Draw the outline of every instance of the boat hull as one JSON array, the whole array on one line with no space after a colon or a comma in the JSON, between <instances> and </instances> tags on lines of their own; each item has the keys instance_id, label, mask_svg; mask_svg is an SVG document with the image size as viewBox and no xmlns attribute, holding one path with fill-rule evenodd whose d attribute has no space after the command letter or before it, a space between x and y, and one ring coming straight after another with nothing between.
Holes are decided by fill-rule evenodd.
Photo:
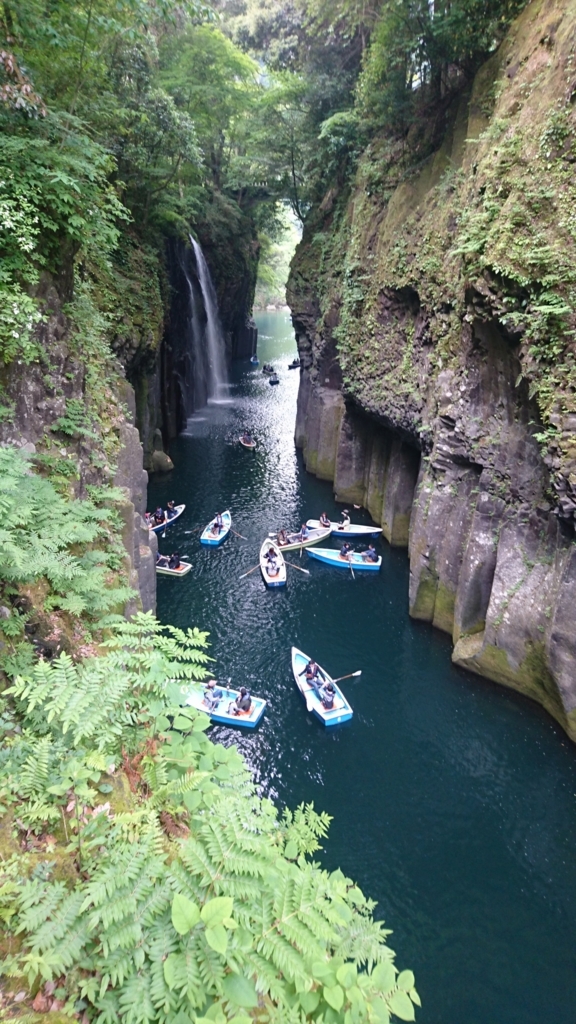
<instances>
[{"instance_id":1,"label":"boat hull","mask_svg":"<svg viewBox=\"0 0 576 1024\"><path fill-rule=\"evenodd\" d=\"M329 537L331 532L330 528L325 529L320 529L314 532L313 536L306 538L306 540L293 542L283 545L278 545L282 552L301 549L309 547L321 542Z\"/></svg>"},{"instance_id":2,"label":"boat hull","mask_svg":"<svg viewBox=\"0 0 576 1024\"><path fill-rule=\"evenodd\" d=\"M261 573L264 581L267 587L274 588L285 586L287 573L284 559L280 550L273 540L267 539L262 544L259 557ZM266 552L272 547L275 551L279 569L278 575L273 577L269 576L267 570L267 561L265 557Z\"/></svg>"},{"instance_id":3,"label":"boat hull","mask_svg":"<svg viewBox=\"0 0 576 1024\"><path fill-rule=\"evenodd\" d=\"M297 648L292 647L291 652L292 669L296 685L305 700L310 706L311 713L327 727L332 727L350 720L353 716L353 710L339 688L335 683L336 696L334 709L328 710L324 708L321 701L316 695L313 688L305 680L304 676L300 675L309 661L309 657ZM331 677L319 666L320 672L324 677L325 681L330 681Z\"/></svg>"},{"instance_id":4,"label":"boat hull","mask_svg":"<svg viewBox=\"0 0 576 1024\"><path fill-rule=\"evenodd\" d=\"M366 526L359 524L351 524L347 527L340 527L339 524L332 523L330 527L333 536L360 537L367 536L372 536L376 537L382 533L382 528L375 526ZM311 528L319 528L319 520L312 519L307 521L307 525Z\"/></svg>"},{"instance_id":5,"label":"boat hull","mask_svg":"<svg viewBox=\"0 0 576 1024\"><path fill-rule=\"evenodd\" d=\"M351 553L350 560L342 558L339 552L329 548L319 549L310 548L307 552L308 556L315 558L325 564L331 565L341 569L350 571L350 565L356 571L369 571L376 572L380 570L383 557L379 556L377 562L370 562L363 559L361 554L355 552Z\"/></svg>"},{"instance_id":6,"label":"boat hull","mask_svg":"<svg viewBox=\"0 0 576 1024\"><path fill-rule=\"evenodd\" d=\"M180 577L187 575L192 568L192 564L181 560L179 569L170 569L169 567L157 565L156 570L157 574L167 575L171 576Z\"/></svg>"},{"instance_id":7,"label":"boat hull","mask_svg":"<svg viewBox=\"0 0 576 1024\"><path fill-rule=\"evenodd\" d=\"M149 526L150 532L158 533L163 532L167 528L173 525L182 514L186 508L185 504L175 506L176 514L159 525Z\"/></svg>"},{"instance_id":8,"label":"boat hull","mask_svg":"<svg viewBox=\"0 0 576 1024\"><path fill-rule=\"evenodd\" d=\"M212 529L215 519L211 520L204 529L200 537L200 543L206 546L217 546L221 545L229 534L231 527L231 513L227 509L222 515L224 526L220 533L216 537L212 533Z\"/></svg>"},{"instance_id":9,"label":"boat hull","mask_svg":"<svg viewBox=\"0 0 576 1024\"><path fill-rule=\"evenodd\" d=\"M228 712L228 708L238 695L240 691L221 686L223 696L215 709L210 711L204 701L203 693L196 690L190 690L185 699L185 705L194 707L208 715L213 722L221 724L244 728L254 729L263 717L267 703L264 699L251 696L252 704L249 712L237 715Z\"/></svg>"}]
</instances>

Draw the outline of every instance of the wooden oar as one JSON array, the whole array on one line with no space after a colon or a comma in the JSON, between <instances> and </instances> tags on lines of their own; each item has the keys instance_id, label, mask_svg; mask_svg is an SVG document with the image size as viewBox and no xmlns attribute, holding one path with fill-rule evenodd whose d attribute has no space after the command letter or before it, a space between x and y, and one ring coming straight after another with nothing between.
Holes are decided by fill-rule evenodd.
<instances>
[{"instance_id":1,"label":"wooden oar","mask_svg":"<svg viewBox=\"0 0 576 1024\"><path fill-rule=\"evenodd\" d=\"M284 559L286 565L288 565L292 567L309 575L310 571L294 564L289 562L288 561Z\"/></svg>"},{"instance_id":2,"label":"wooden oar","mask_svg":"<svg viewBox=\"0 0 576 1024\"><path fill-rule=\"evenodd\" d=\"M348 678L357 677L362 674L362 669L354 672L331 680L334 684Z\"/></svg>"},{"instance_id":3,"label":"wooden oar","mask_svg":"<svg viewBox=\"0 0 576 1024\"><path fill-rule=\"evenodd\" d=\"M242 579L249 575L254 571L260 567L260 562L252 568L247 572L240 576L239 578Z\"/></svg>"},{"instance_id":4,"label":"wooden oar","mask_svg":"<svg viewBox=\"0 0 576 1024\"><path fill-rule=\"evenodd\" d=\"M349 563L352 576L352 577L355 581L355 577L353 568L352 559L349 554Z\"/></svg>"},{"instance_id":5,"label":"wooden oar","mask_svg":"<svg viewBox=\"0 0 576 1024\"><path fill-rule=\"evenodd\" d=\"M242 535L241 535L231 528L230 527L230 532L234 533L233 534L241 539L247 540L247 538Z\"/></svg>"}]
</instances>

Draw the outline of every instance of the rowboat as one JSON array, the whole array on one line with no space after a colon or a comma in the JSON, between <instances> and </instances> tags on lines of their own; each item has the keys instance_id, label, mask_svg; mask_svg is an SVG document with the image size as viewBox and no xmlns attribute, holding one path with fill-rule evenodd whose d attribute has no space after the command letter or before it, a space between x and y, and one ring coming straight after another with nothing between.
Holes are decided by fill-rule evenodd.
<instances>
[{"instance_id":1,"label":"rowboat","mask_svg":"<svg viewBox=\"0 0 576 1024\"><path fill-rule=\"evenodd\" d=\"M328 711L323 705L315 690L305 679L304 670L310 659L306 654L292 646L291 653L292 668L296 684L306 702L307 710L311 711L326 727L338 725L353 718L353 710L337 685L334 684L335 694L334 707ZM319 673L327 683L331 678L324 670L319 667Z\"/></svg>"},{"instance_id":2,"label":"rowboat","mask_svg":"<svg viewBox=\"0 0 576 1024\"><path fill-rule=\"evenodd\" d=\"M280 382L279 377L274 373L269 376L269 384L272 385L278 385Z\"/></svg>"},{"instance_id":3,"label":"rowboat","mask_svg":"<svg viewBox=\"0 0 576 1024\"><path fill-rule=\"evenodd\" d=\"M192 564L185 561L181 561L179 567L172 569L166 566L156 564L156 573L172 576L177 576L181 577L186 575L192 568Z\"/></svg>"},{"instance_id":4,"label":"rowboat","mask_svg":"<svg viewBox=\"0 0 576 1024\"><path fill-rule=\"evenodd\" d=\"M382 533L382 528L377 526L354 524L350 523L347 527L337 523L331 523L330 530L334 536L343 535L350 537L373 536L377 536ZM308 528L316 528L320 527L320 520L311 519L307 521Z\"/></svg>"},{"instance_id":5,"label":"rowboat","mask_svg":"<svg viewBox=\"0 0 576 1024\"><path fill-rule=\"evenodd\" d=\"M186 508L185 504L180 504L175 506L175 514L169 518L165 518L164 522L156 525L149 524L149 530L156 533L163 532L168 527L172 525L179 518Z\"/></svg>"},{"instance_id":6,"label":"rowboat","mask_svg":"<svg viewBox=\"0 0 576 1024\"><path fill-rule=\"evenodd\" d=\"M251 707L249 711L236 714L228 710L239 694L240 691L218 684L223 694L215 708L210 710L205 702L204 693L196 689L192 689L186 694L185 704L207 713L212 721L221 724L238 726L246 728L255 728L263 716L267 702L261 698L251 696Z\"/></svg>"},{"instance_id":7,"label":"rowboat","mask_svg":"<svg viewBox=\"0 0 576 1024\"><path fill-rule=\"evenodd\" d=\"M267 587L278 587L286 585L286 566L280 550L275 542L267 538L261 546L259 559L262 576ZM272 547L275 553L278 567L278 574L274 576L270 576L268 572L268 562L265 556Z\"/></svg>"},{"instance_id":8,"label":"rowboat","mask_svg":"<svg viewBox=\"0 0 576 1024\"><path fill-rule=\"evenodd\" d=\"M257 356L257 355L254 354L250 359L250 361L253 365L257 365L259 364L259 360Z\"/></svg>"},{"instance_id":9,"label":"rowboat","mask_svg":"<svg viewBox=\"0 0 576 1024\"><path fill-rule=\"evenodd\" d=\"M256 445L256 441L254 439L250 442L245 441L241 435L239 439L240 444L246 448L250 450L251 450L255 449Z\"/></svg>"},{"instance_id":10,"label":"rowboat","mask_svg":"<svg viewBox=\"0 0 576 1024\"><path fill-rule=\"evenodd\" d=\"M271 364L265 363L262 368L262 373L266 375L269 375L275 373L274 368Z\"/></svg>"},{"instance_id":11,"label":"rowboat","mask_svg":"<svg viewBox=\"0 0 576 1024\"><path fill-rule=\"evenodd\" d=\"M288 368L289 370L293 369L301 367L300 366L300 361L299 359L295 359L292 363L288 364Z\"/></svg>"},{"instance_id":12,"label":"rowboat","mask_svg":"<svg viewBox=\"0 0 576 1024\"><path fill-rule=\"evenodd\" d=\"M330 528L320 528L318 529L310 530L307 538L303 541L294 539L300 534L288 534L288 544L278 544L281 551L285 551L296 550L314 545L328 538L331 532ZM278 543L277 534L275 538L275 543Z\"/></svg>"},{"instance_id":13,"label":"rowboat","mask_svg":"<svg viewBox=\"0 0 576 1024\"><path fill-rule=\"evenodd\" d=\"M231 527L231 512L228 510L222 513L223 527L219 533L214 533L213 528L215 525L216 519L211 520L204 529L200 537L200 543L204 545L213 546L217 546L223 543L230 531Z\"/></svg>"},{"instance_id":14,"label":"rowboat","mask_svg":"<svg viewBox=\"0 0 576 1024\"><path fill-rule=\"evenodd\" d=\"M315 558L321 562L341 568L350 570L350 565L356 571L380 571L383 557L379 556L376 562L364 560L361 553L355 552L351 552L345 559L341 556L339 551L327 548L310 548L307 552L308 556Z\"/></svg>"}]
</instances>

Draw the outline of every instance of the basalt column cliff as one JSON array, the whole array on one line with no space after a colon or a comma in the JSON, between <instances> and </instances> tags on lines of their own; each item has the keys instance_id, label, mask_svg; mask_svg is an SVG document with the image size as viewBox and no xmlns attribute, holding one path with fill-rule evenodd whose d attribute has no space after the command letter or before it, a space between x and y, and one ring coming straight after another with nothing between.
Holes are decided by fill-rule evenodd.
<instances>
[{"instance_id":1,"label":"basalt column cliff","mask_svg":"<svg viewBox=\"0 0 576 1024\"><path fill-rule=\"evenodd\" d=\"M576 252L576 56L576 12L573 2L537 2L528 6L493 57L479 70L472 87L449 95L436 114L403 138L375 137L364 152L350 182L335 184L310 216L292 267L289 296L302 362L296 437L310 471L333 481L338 498L366 505L391 544L408 546L410 561L410 614L452 634L455 661L470 670L517 689L543 704L576 740L576 549L573 538L576 507Z\"/></svg>"}]
</instances>

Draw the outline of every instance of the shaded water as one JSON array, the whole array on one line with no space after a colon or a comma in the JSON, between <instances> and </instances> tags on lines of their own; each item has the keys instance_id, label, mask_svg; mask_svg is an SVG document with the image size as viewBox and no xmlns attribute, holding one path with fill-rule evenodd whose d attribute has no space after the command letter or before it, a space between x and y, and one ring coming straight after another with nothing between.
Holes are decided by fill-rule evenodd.
<instances>
[{"instance_id":1,"label":"shaded water","mask_svg":"<svg viewBox=\"0 0 576 1024\"><path fill-rule=\"evenodd\" d=\"M261 727L252 735L217 726L214 737L239 744L264 793L292 806L310 800L335 817L322 861L328 868L342 867L378 904L377 913L393 931L390 941L400 967L413 967L424 1006L417 1019L425 1024L573 1024L576 1018L576 780L574 748L541 708L509 691L456 669L451 663L449 638L407 617L408 564L405 552L377 544L383 556L382 573L352 576L292 552L290 560L310 570L310 577L290 568L286 590L266 591L258 570L242 581L238 577L257 562L259 546L267 531L285 525L296 528L304 518L338 511L330 486L306 474L292 441L299 372L286 369L296 350L288 318L279 313L258 316L260 359L276 363L282 383L275 388L247 362L234 366L229 405L208 406L190 420L187 432L170 447L177 470L151 483L149 508L172 497L187 504L186 513L160 543L164 553L176 548L190 556L194 570L182 580L159 577L158 612L163 621L210 630L218 676L245 682L271 702ZM354 709L354 720L330 733L307 713L291 676L289 656L292 643L312 654L335 676L362 668L362 678L341 684ZM234 527L247 541L230 536L221 549L202 548L191 529L230 506ZM241 448L236 439L244 426L252 428L260 445L254 454Z\"/></svg>"}]
</instances>

